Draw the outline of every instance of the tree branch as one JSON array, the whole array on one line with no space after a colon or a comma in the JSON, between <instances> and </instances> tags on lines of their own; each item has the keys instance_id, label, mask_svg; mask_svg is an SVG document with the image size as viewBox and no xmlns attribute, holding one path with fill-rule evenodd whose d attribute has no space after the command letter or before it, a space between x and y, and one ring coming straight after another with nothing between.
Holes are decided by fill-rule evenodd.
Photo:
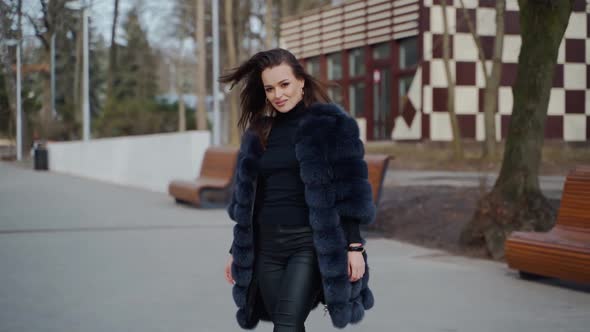
<instances>
[{"instance_id":1,"label":"tree branch","mask_svg":"<svg viewBox=\"0 0 590 332\"><path fill-rule=\"evenodd\" d=\"M492 60L493 60L494 66L501 65L502 58L503 42L505 32L504 30L505 10L505 6L506 0L498 0L496 3L496 31L494 45Z\"/></svg>"},{"instance_id":2,"label":"tree branch","mask_svg":"<svg viewBox=\"0 0 590 332\"><path fill-rule=\"evenodd\" d=\"M40 3L42 7L43 17L43 22L45 27L47 31L50 31L50 24L48 20L48 15L49 17L47 2L43 0L40 0Z\"/></svg>"},{"instance_id":3,"label":"tree branch","mask_svg":"<svg viewBox=\"0 0 590 332\"><path fill-rule=\"evenodd\" d=\"M39 27L35 21L35 19L29 14L25 14L27 18L33 27L35 31L35 34L40 40L43 44L44 46L47 50L51 48L50 47L49 43L43 34L44 33L40 31Z\"/></svg>"},{"instance_id":4,"label":"tree branch","mask_svg":"<svg viewBox=\"0 0 590 332\"><path fill-rule=\"evenodd\" d=\"M463 13L463 16L468 26L468 28L477 47L479 60L480 60L482 68L486 81L488 80L489 74L487 68L485 64L485 53L484 53L481 41L475 30L472 20L469 16L463 0L460 0L461 5L461 9Z\"/></svg>"}]
</instances>

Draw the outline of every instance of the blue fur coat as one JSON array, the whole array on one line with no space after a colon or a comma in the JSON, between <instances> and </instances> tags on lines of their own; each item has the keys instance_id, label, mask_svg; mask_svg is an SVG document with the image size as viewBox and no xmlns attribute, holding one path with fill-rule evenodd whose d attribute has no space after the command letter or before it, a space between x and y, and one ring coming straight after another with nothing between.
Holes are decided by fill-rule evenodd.
<instances>
[{"instance_id":1,"label":"blue fur coat","mask_svg":"<svg viewBox=\"0 0 590 332\"><path fill-rule=\"evenodd\" d=\"M374 222L375 211L366 163L363 159L364 147L359 137L359 130L355 120L336 105L316 103L308 107L296 131L295 138L296 157L299 161L301 178L305 186L305 199L309 209L309 217L323 285L323 296L318 300L325 304L335 327L342 328L349 323L356 323L363 319L364 311L373 307L374 299L368 286L369 272L368 263L363 278L351 284L348 277L347 244L344 232L340 224L340 218L344 216L358 219L362 225ZM260 318L267 317L266 313L259 313L255 324L248 324L245 318L248 288L253 276L254 256L252 216L259 160L264 150L257 135L248 129L243 136L238 158L232 199L227 209L230 218L236 222L232 247L233 262L232 274L236 283L233 287L233 299L238 307L237 320L242 328L254 328Z\"/></svg>"}]
</instances>

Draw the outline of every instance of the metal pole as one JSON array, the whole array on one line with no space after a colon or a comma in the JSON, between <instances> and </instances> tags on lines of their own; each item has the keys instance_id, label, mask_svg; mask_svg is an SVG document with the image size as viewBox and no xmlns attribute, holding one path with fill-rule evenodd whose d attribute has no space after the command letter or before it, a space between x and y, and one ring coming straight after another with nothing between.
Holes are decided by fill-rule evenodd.
<instances>
[{"instance_id":1,"label":"metal pole","mask_svg":"<svg viewBox=\"0 0 590 332\"><path fill-rule=\"evenodd\" d=\"M213 46L213 84L212 88L213 92L214 129L213 145L220 145L220 130L221 126L219 100L219 84L217 80L219 76L219 37L218 14L218 0L212 0L212 24Z\"/></svg>"},{"instance_id":2,"label":"metal pole","mask_svg":"<svg viewBox=\"0 0 590 332\"><path fill-rule=\"evenodd\" d=\"M20 161L22 160L22 156L23 144L22 139L23 135L22 124L22 112L21 89L21 40L23 35L22 30L22 1L18 0L18 18L17 23L18 35L16 49L16 132L16 140L17 160Z\"/></svg>"},{"instance_id":3,"label":"metal pole","mask_svg":"<svg viewBox=\"0 0 590 332\"><path fill-rule=\"evenodd\" d=\"M16 145L17 153L17 160L20 161L22 160L22 120L21 85L21 43L20 38L17 42L16 57L16 103L17 139L17 147Z\"/></svg>"},{"instance_id":4,"label":"metal pole","mask_svg":"<svg viewBox=\"0 0 590 332\"><path fill-rule=\"evenodd\" d=\"M55 118L57 113L56 114L55 101L56 96L55 85L55 33L53 33L51 37L51 48L50 53L51 59L51 74L50 72L51 78L51 109L53 118Z\"/></svg>"},{"instance_id":5,"label":"metal pole","mask_svg":"<svg viewBox=\"0 0 590 332\"><path fill-rule=\"evenodd\" d=\"M82 104L83 110L83 140L86 141L90 139L90 112L89 89L89 54L88 45L89 41L88 28L88 14L87 9L88 8L84 7L82 12L83 20L83 100Z\"/></svg>"}]
</instances>

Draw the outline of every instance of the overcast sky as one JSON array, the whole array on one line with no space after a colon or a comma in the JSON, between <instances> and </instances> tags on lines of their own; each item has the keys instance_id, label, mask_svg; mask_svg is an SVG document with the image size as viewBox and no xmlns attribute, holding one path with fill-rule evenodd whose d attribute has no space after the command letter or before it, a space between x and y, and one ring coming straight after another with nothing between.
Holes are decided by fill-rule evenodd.
<instances>
[{"instance_id":1,"label":"overcast sky","mask_svg":"<svg viewBox=\"0 0 590 332\"><path fill-rule=\"evenodd\" d=\"M170 38L174 24L172 14L174 4L174 0L119 0L119 14L117 34L117 42L124 45L123 31L122 26L128 12L134 5L138 4L141 11L140 19L143 28L147 30L149 42L152 46L173 54L178 55L179 50L182 55L189 55L194 54L194 44L191 38L187 38L180 50L180 41L174 38ZM110 44L111 34L110 35L114 9L114 0L80 0L84 3L88 4L90 8L90 14L91 24L94 30L102 35L107 44ZM41 12L40 0L23 0L23 12L41 17ZM34 30L26 18L23 22L24 34L30 36L34 35ZM262 28L261 23L253 16L250 20L250 28L254 31L258 31ZM219 22L222 23L222 13L220 12Z\"/></svg>"},{"instance_id":2,"label":"overcast sky","mask_svg":"<svg viewBox=\"0 0 590 332\"><path fill-rule=\"evenodd\" d=\"M122 23L125 18L128 11L134 4L139 4L142 9L141 20L142 26L147 30L149 39L152 45L159 45L164 46L169 42L167 36L170 32L170 23L173 5L173 1L167 0L119 0L118 42L121 42L122 32ZM90 5L90 16L92 25L103 37L110 44L110 32L114 9L114 0L81 0ZM40 8L39 0L23 0L23 12L31 14L40 15ZM27 20L23 20L23 26L26 35L35 33Z\"/></svg>"}]
</instances>

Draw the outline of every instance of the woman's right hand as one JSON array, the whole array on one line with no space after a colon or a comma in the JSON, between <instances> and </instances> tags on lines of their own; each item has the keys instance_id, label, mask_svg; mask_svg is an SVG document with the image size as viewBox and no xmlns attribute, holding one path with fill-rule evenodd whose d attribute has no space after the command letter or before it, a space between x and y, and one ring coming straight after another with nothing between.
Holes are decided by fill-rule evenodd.
<instances>
[{"instance_id":1,"label":"woman's right hand","mask_svg":"<svg viewBox=\"0 0 590 332\"><path fill-rule=\"evenodd\" d=\"M233 255L230 255L225 267L225 278L227 282L233 285L234 283L235 285L235 280L233 279L231 271L231 267L233 262Z\"/></svg>"}]
</instances>

